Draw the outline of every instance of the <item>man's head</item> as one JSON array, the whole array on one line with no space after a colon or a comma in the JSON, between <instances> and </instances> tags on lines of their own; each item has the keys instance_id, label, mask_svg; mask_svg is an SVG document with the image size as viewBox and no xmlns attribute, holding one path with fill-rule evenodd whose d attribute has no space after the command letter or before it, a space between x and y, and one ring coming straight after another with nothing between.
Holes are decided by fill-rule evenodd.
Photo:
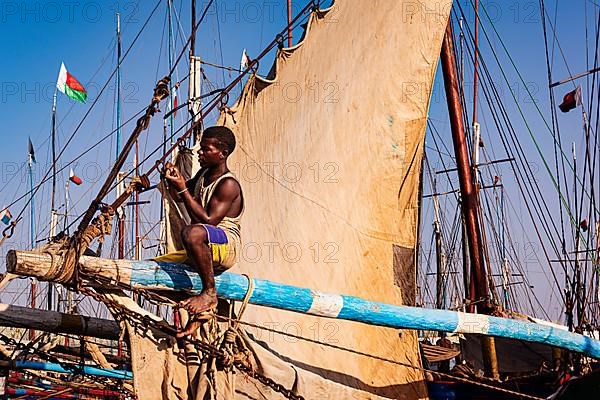
<instances>
[{"instance_id":1,"label":"man's head","mask_svg":"<svg viewBox=\"0 0 600 400\"><path fill-rule=\"evenodd\" d=\"M206 129L203 133L200 143L199 159L202 167L212 167L225 162L228 156L234 151L236 144L236 140L234 134L229 128L222 126L214 126Z\"/></svg>"}]
</instances>

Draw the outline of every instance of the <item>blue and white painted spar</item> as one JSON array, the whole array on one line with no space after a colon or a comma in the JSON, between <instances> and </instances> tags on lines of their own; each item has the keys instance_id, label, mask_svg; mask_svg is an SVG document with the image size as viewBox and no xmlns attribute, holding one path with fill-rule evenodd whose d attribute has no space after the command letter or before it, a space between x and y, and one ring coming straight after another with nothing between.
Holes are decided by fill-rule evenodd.
<instances>
[{"instance_id":1,"label":"blue and white painted spar","mask_svg":"<svg viewBox=\"0 0 600 400\"><path fill-rule=\"evenodd\" d=\"M600 341L554 327L522 321L477 314L394 305L370 301L356 297L323 293L311 289L276 283L265 280L253 279L254 289L249 301L252 304L319 316L353 321L380 326L403 329L429 330L495 336L540 343L579 352L591 357L600 359ZM131 263L130 282L122 282L134 288L186 290L192 292L199 292L202 287L201 279L191 266L175 263L148 261L126 261ZM239 301L243 299L249 287L249 280L246 276L225 272L215 277L218 297Z\"/></svg>"},{"instance_id":2,"label":"blue and white painted spar","mask_svg":"<svg viewBox=\"0 0 600 400\"><path fill-rule=\"evenodd\" d=\"M72 374L79 374L104 377L118 379L133 380L133 373L125 370L114 370L104 369L86 365L82 366L78 365L50 363L44 362L32 361L16 360L12 367L16 369L23 369L49 371L54 372Z\"/></svg>"}]
</instances>

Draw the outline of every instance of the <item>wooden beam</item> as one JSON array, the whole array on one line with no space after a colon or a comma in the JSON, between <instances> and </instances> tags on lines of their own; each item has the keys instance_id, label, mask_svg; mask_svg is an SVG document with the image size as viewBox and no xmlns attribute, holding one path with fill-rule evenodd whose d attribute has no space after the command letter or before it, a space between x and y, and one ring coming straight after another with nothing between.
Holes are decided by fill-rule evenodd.
<instances>
[{"instance_id":1,"label":"wooden beam","mask_svg":"<svg viewBox=\"0 0 600 400\"><path fill-rule=\"evenodd\" d=\"M354 321L374 325L402 329L413 329L475 334L502 337L540 343L579 352L600 360L600 341L551 326L518 320L483 315L387 304L350 296L323 293L310 289L250 278L254 284L254 289L249 301L251 304L287 310L306 314ZM149 261L114 260L82 256L80 260L80 278L104 283L107 287L119 285L133 289L185 291L189 293L198 293L202 288L201 279L193 267L183 264ZM7 271L14 274L32 276L43 279L51 265L50 255L37 254L38 262L34 264L23 260L31 260L31 252L11 250L7 255ZM242 301L249 287L248 277L226 272L215 277L218 297Z\"/></svg>"},{"instance_id":2,"label":"wooden beam","mask_svg":"<svg viewBox=\"0 0 600 400\"><path fill-rule=\"evenodd\" d=\"M49 311L5 304L0 304L0 326L9 327L33 329L53 333L61 333L88 336L98 338L112 340L118 340L120 335L120 329L118 324L112 320L94 318L76 314L67 314L54 311Z\"/></svg>"}]
</instances>

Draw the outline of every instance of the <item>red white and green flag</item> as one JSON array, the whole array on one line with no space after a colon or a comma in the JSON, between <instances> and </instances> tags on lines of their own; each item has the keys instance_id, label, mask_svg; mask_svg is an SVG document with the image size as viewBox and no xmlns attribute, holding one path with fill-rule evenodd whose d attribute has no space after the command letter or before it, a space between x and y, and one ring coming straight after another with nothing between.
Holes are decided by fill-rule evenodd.
<instances>
[{"instance_id":1,"label":"red white and green flag","mask_svg":"<svg viewBox=\"0 0 600 400\"><path fill-rule=\"evenodd\" d=\"M65 66L62 62L57 82L57 89L72 99L81 103L85 103L87 96L87 92L77 79L70 74Z\"/></svg>"}]
</instances>

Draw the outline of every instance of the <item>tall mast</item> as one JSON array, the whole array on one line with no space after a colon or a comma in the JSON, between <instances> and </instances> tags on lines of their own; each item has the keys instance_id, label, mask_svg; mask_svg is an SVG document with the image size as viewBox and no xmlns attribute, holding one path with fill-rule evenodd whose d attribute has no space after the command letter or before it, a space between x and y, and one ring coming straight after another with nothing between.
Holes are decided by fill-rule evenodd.
<instances>
[{"instance_id":1,"label":"tall mast","mask_svg":"<svg viewBox=\"0 0 600 400\"><path fill-rule=\"evenodd\" d=\"M173 51L174 45L173 41L174 39L173 30L172 7L172 0L167 0L168 11L168 51L168 63L169 71L171 71L173 67ZM173 112L169 117L171 137L172 138L174 134L174 117L175 113ZM169 100L169 107L171 111L174 110L174 102L173 89L171 86L170 91ZM169 76L170 82L174 82L172 76ZM196 43L195 42L192 38L192 43ZM192 31L192 37L194 36Z\"/></svg>"},{"instance_id":2,"label":"tall mast","mask_svg":"<svg viewBox=\"0 0 600 400\"><path fill-rule=\"evenodd\" d=\"M35 213L34 192L33 169L33 164L35 161L33 146L31 141L29 138L28 164L29 170L30 191L31 195L30 200L30 243L31 249L35 249ZM35 279L31 279L30 284L30 294L31 298L30 302L30 306L32 309L36 308L37 284ZM29 332L30 341L31 340L35 339L35 330L31 329Z\"/></svg>"},{"instance_id":3,"label":"tall mast","mask_svg":"<svg viewBox=\"0 0 600 400\"><path fill-rule=\"evenodd\" d=\"M287 7L288 27L288 47L292 47L292 25L291 27L292 21L292 0L288 0L287 3Z\"/></svg>"},{"instance_id":4,"label":"tall mast","mask_svg":"<svg viewBox=\"0 0 600 400\"><path fill-rule=\"evenodd\" d=\"M491 308L484 262L482 240L478 209L477 194L469 161L465 132L462 116L463 112L459 94L455 60L453 50L453 41L451 19L449 19L442 45L441 60L447 101L460 186L462 215L464 215L472 272L471 285L475 290L478 311L489 312ZM482 352L486 375L495 379L499 378L497 361L494 337L482 336ZM469 309L473 310L472 304Z\"/></svg>"},{"instance_id":5,"label":"tall mast","mask_svg":"<svg viewBox=\"0 0 600 400\"><path fill-rule=\"evenodd\" d=\"M200 98L201 96L201 79L202 75L201 68L201 62L200 58L195 56L196 15L195 12L195 0L192 0L191 36L189 53L190 65L188 91L188 111L194 124L199 118L202 105ZM193 132L193 145L199 142L201 133L201 129L198 129Z\"/></svg>"},{"instance_id":6,"label":"tall mast","mask_svg":"<svg viewBox=\"0 0 600 400\"><path fill-rule=\"evenodd\" d=\"M471 263L472 277L475 281L476 292L478 301L483 301L483 308L489 308L489 296L487 288L487 279L485 270L478 211L476 194L470 165L462 116L462 108L459 95L453 50L451 25L449 21L443 42L441 58L447 102L450 115L450 120L461 194L461 206L465 221L469 250L469 255Z\"/></svg>"},{"instance_id":7,"label":"tall mast","mask_svg":"<svg viewBox=\"0 0 600 400\"><path fill-rule=\"evenodd\" d=\"M57 234L58 216L55 203L56 189L56 116L57 88L55 87L53 98L51 130L51 140L52 162L52 182L51 203L50 238L54 238ZM47 302L47 310L53 310L53 298L54 286L52 283L48 283Z\"/></svg>"},{"instance_id":8,"label":"tall mast","mask_svg":"<svg viewBox=\"0 0 600 400\"><path fill-rule=\"evenodd\" d=\"M120 18L120 14L116 12L117 28L117 63L116 86L116 123L117 127L116 138L116 158L118 159L121 149L121 70L120 66L121 60L121 41ZM125 256L124 248L125 224L125 211L124 207L119 207L117 212L118 218L118 258L122 260ZM122 187L121 183L118 187Z\"/></svg>"},{"instance_id":9,"label":"tall mast","mask_svg":"<svg viewBox=\"0 0 600 400\"><path fill-rule=\"evenodd\" d=\"M195 52L195 35L196 29L195 31L196 19L196 0L192 0L191 3L191 23L190 42L190 46L189 53L190 57L194 56Z\"/></svg>"},{"instance_id":10,"label":"tall mast","mask_svg":"<svg viewBox=\"0 0 600 400\"><path fill-rule=\"evenodd\" d=\"M465 307L465 311L474 312L475 290L472 284L474 282L471 276L469 249L466 225L464 216L461 212L461 230L462 252L462 256L463 282L464 288L465 298L469 300L469 304Z\"/></svg>"},{"instance_id":11,"label":"tall mast","mask_svg":"<svg viewBox=\"0 0 600 400\"><path fill-rule=\"evenodd\" d=\"M446 283L446 279L445 262L446 256L443 249L441 228L439 210L439 202L434 181L433 191L434 219L434 229L436 253L436 263L437 267L436 280L436 308L441 309L445 309L446 297L445 289Z\"/></svg>"},{"instance_id":12,"label":"tall mast","mask_svg":"<svg viewBox=\"0 0 600 400\"><path fill-rule=\"evenodd\" d=\"M136 261L140 259L139 230L139 192L135 190L134 201L134 230L133 235L134 241L134 245L133 247L135 252L133 257ZM139 176L139 142L140 141L136 140L135 145L134 166L135 172L135 176Z\"/></svg>"},{"instance_id":13,"label":"tall mast","mask_svg":"<svg viewBox=\"0 0 600 400\"><path fill-rule=\"evenodd\" d=\"M68 313L73 313L73 292L62 287L61 292L60 299L64 301L64 294L66 293L67 297L66 302L66 308L63 303L64 311ZM70 204L70 191L69 193L70 186L70 182L71 181L67 180L65 186L65 210L64 229L66 233L68 224L68 219ZM67 335L64 342L67 347L69 344L69 339ZM56 311L60 311L57 303Z\"/></svg>"},{"instance_id":14,"label":"tall mast","mask_svg":"<svg viewBox=\"0 0 600 400\"><path fill-rule=\"evenodd\" d=\"M121 41L120 18L120 14L116 12L116 20L117 26L116 30L117 40L117 60L116 83L116 122L117 126L116 133L116 158L118 158L121 148L121 70L120 66L121 60Z\"/></svg>"},{"instance_id":15,"label":"tall mast","mask_svg":"<svg viewBox=\"0 0 600 400\"><path fill-rule=\"evenodd\" d=\"M479 1L475 0L474 5L475 10L474 33L474 62L473 69L474 67L473 88L473 124L477 123L477 103L478 81L478 57L479 53L478 42L479 18L478 11L478 7ZM478 142L473 144L474 148L478 146Z\"/></svg>"},{"instance_id":16,"label":"tall mast","mask_svg":"<svg viewBox=\"0 0 600 400\"><path fill-rule=\"evenodd\" d=\"M508 309L509 291L508 293L509 277L509 268L508 259L506 254L505 231L505 225L504 202L504 187L501 183L500 190L500 227L502 246L502 275L503 295L504 307Z\"/></svg>"},{"instance_id":17,"label":"tall mast","mask_svg":"<svg viewBox=\"0 0 600 400\"><path fill-rule=\"evenodd\" d=\"M166 216L164 200L160 208L160 226L159 251L166 252ZM196 13L195 8L196 4L195 0L192 0L191 5L191 29L189 54L190 58L190 65L195 46L195 31L194 29L196 21L195 17ZM169 0L167 5L168 7L168 28L169 32L168 47L168 54L169 70L172 70L172 29L171 6L171 1ZM173 101L172 91L169 97L170 113L169 118L171 133L171 141L173 136L174 109L175 105ZM166 152L167 140L167 119L163 118L163 138L162 151L163 157ZM190 87L192 86L190 82Z\"/></svg>"},{"instance_id":18,"label":"tall mast","mask_svg":"<svg viewBox=\"0 0 600 400\"><path fill-rule=\"evenodd\" d=\"M55 213L55 204L56 182L56 111L57 93L57 89L55 88L53 96L52 119L51 133L51 137L52 161L52 182L51 205L51 210L53 216ZM53 224L51 228L56 229L56 225ZM50 235L55 236L55 232Z\"/></svg>"},{"instance_id":19,"label":"tall mast","mask_svg":"<svg viewBox=\"0 0 600 400\"><path fill-rule=\"evenodd\" d=\"M434 228L436 252L436 262L437 266L436 283L436 308L441 309L445 309L446 297L445 288L446 284L445 261L445 254L443 250L440 222L437 215L434 223ZM436 214L438 214L439 205L436 198L434 201L434 207L436 210Z\"/></svg>"}]
</instances>

